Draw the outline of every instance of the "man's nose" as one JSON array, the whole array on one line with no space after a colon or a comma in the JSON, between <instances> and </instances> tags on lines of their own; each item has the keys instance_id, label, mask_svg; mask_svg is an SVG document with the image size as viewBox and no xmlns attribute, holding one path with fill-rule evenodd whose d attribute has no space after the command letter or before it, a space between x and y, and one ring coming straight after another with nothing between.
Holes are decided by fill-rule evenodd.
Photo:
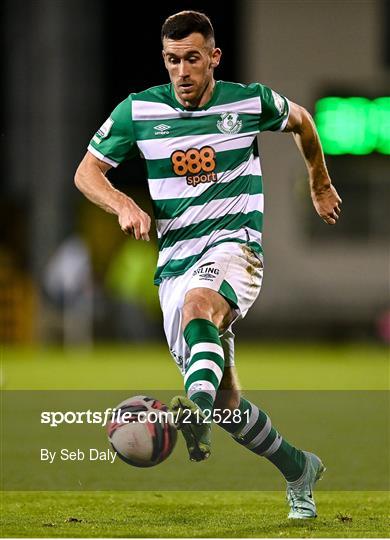
<instances>
[{"instance_id":1,"label":"man's nose","mask_svg":"<svg viewBox=\"0 0 390 540\"><path fill-rule=\"evenodd\" d=\"M183 60L181 60L179 64L179 76L183 78L187 77L189 75L188 70L188 63Z\"/></svg>"}]
</instances>

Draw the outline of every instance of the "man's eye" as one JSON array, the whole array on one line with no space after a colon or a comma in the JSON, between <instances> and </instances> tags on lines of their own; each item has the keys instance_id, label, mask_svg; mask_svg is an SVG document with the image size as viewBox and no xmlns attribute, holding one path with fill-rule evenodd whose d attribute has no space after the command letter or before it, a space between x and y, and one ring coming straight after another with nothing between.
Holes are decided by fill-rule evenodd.
<instances>
[{"instance_id":1,"label":"man's eye","mask_svg":"<svg viewBox=\"0 0 390 540\"><path fill-rule=\"evenodd\" d=\"M179 61L175 58L171 58L173 57L169 58L169 62L172 64L177 64L178 62Z\"/></svg>"},{"instance_id":2,"label":"man's eye","mask_svg":"<svg viewBox=\"0 0 390 540\"><path fill-rule=\"evenodd\" d=\"M190 57L189 60L190 63L194 63L197 62L198 58L196 57Z\"/></svg>"}]
</instances>

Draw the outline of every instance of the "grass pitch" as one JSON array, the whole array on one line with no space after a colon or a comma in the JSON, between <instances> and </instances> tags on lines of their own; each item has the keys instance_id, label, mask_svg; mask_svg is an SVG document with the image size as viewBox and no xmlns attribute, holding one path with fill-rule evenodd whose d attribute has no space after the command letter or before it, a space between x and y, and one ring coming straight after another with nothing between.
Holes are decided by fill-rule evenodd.
<instances>
[{"instance_id":1,"label":"grass pitch","mask_svg":"<svg viewBox=\"0 0 390 540\"><path fill-rule=\"evenodd\" d=\"M182 378L165 345L101 346L92 349L82 348L64 350L52 347L30 349L26 348L0 348L1 368L1 386L6 390L24 389L28 390L43 389L70 389L111 390L129 388L167 389L182 388ZM235 352L236 363L243 389L260 390L388 390L389 380L389 357L387 349L383 346L346 344L340 345L308 344L281 345L253 343L243 344L238 341Z\"/></svg>"},{"instance_id":2,"label":"grass pitch","mask_svg":"<svg viewBox=\"0 0 390 540\"><path fill-rule=\"evenodd\" d=\"M318 493L316 497L320 517L311 521L290 521L286 519L287 507L284 502L284 494L280 492L169 492L114 493L110 492L81 493L60 492L34 493L6 493L3 500L4 517L3 536L19 537L227 537L247 538L257 537L388 537L388 520L387 511L389 500L384 492L346 492Z\"/></svg>"},{"instance_id":3,"label":"grass pitch","mask_svg":"<svg viewBox=\"0 0 390 540\"><path fill-rule=\"evenodd\" d=\"M387 492L365 491L318 491L316 495L319 517L314 521L291 522L286 519L288 509L282 492L231 491L197 492L165 492L162 484L161 491L115 492L3 492L1 499L1 537L388 537L389 525L389 497ZM68 351L54 349L32 350L9 349L2 352L2 388L7 389L115 389L132 388L169 389L181 386L181 378L163 346L142 347L103 347L93 351L78 350ZM385 390L388 384L388 353L380 347L306 345L302 346L248 345L238 347L237 357L242 387L248 389Z\"/></svg>"}]
</instances>

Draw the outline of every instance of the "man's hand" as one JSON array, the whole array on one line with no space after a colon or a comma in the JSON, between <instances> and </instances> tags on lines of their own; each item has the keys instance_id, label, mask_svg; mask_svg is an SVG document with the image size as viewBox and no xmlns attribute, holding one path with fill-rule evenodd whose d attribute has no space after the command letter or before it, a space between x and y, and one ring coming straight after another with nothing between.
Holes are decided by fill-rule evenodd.
<instances>
[{"instance_id":1,"label":"man's hand","mask_svg":"<svg viewBox=\"0 0 390 540\"><path fill-rule=\"evenodd\" d=\"M330 180L326 165L319 137L313 120L310 114L302 107L290 101L290 112L287 124L284 131L293 133L294 139L305 161L309 175L311 196L315 208L320 217L328 224L333 225L338 221L341 212L340 207L342 201Z\"/></svg>"},{"instance_id":2,"label":"man's hand","mask_svg":"<svg viewBox=\"0 0 390 540\"><path fill-rule=\"evenodd\" d=\"M136 240L142 239L143 240L149 241L149 233L151 224L151 220L148 214L141 209L134 203L127 202L118 213L118 219L121 229L127 234L133 235Z\"/></svg>"},{"instance_id":3,"label":"man's hand","mask_svg":"<svg viewBox=\"0 0 390 540\"><path fill-rule=\"evenodd\" d=\"M335 188L330 182L318 188L311 188L311 196L314 207L320 217L328 224L332 225L336 224L340 216L341 211L340 206L342 202Z\"/></svg>"},{"instance_id":4,"label":"man's hand","mask_svg":"<svg viewBox=\"0 0 390 540\"><path fill-rule=\"evenodd\" d=\"M117 215L120 227L125 233L133 235L136 240L142 239L149 241L149 233L151 224L151 220L148 214L143 211L130 197L114 188L105 176L111 166L100 160L88 151L84 157L77 170L75 176L75 183L77 187L86 197L109 213Z\"/></svg>"}]
</instances>

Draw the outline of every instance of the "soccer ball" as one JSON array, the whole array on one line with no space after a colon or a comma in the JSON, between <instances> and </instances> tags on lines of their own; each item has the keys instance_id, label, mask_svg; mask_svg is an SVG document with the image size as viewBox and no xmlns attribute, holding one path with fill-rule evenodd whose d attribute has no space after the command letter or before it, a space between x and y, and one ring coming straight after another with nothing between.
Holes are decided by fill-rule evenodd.
<instances>
[{"instance_id":1,"label":"soccer ball","mask_svg":"<svg viewBox=\"0 0 390 540\"><path fill-rule=\"evenodd\" d=\"M175 446L177 438L177 431L175 425L170 421L168 407L158 400L145 396L134 396L120 403L116 408L114 420L107 425L108 437L113 448L121 459L128 464L138 467L150 467L158 464L165 460L171 453Z\"/></svg>"}]
</instances>

